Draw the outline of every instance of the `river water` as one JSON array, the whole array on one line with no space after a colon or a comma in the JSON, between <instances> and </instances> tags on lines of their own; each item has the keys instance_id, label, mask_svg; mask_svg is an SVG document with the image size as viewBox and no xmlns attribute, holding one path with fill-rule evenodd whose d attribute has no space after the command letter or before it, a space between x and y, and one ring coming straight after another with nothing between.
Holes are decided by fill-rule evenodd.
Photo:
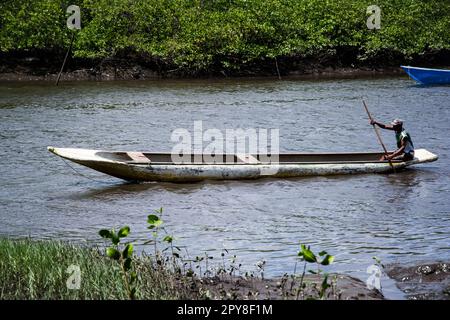
<instances>
[{"instance_id":1,"label":"river water","mask_svg":"<svg viewBox=\"0 0 450 320\"><path fill-rule=\"evenodd\" d=\"M146 216L159 206L164 208L163 218L167 231L175 236L175 244L187 250L190 256L209 254L221 263L221 253L227 248L227 260L235 254L243 270L256 271L255 263L265 259L265 277L293 273L300 243L309 244L314 251L326 250L336 257L335 263L324 270L349 273L365 281L367 268L375 255L384 263L407 262L450 259L450 147L450 87L419 87L405 77L390 78L331 80L320 81L259 79L154 81L142 82L88 82L64 83L57 88L51 83L0 83L0 152L1 168L0 211L0 236L41 238L96 243L99 239L97 231L102 228L129 224L132 230L131 238L141 244L152 236L146 228ZM301 152L348 151L380 151L379 146L361 102L364 96L375 118L385 122L401 117L417 148L425 148L439 155L440 160L395 174L277 179L268 178L256 181L205 182L189 184L158 183L130 184L73 164L77 172L45 149L49 146L118 150L170 151L174 144L169 138L176 127L192 130L194 121L202 120L204 129L279 128L281 151ZM402 297L389 280L384 278L387 297ZM395 148L394 133L383 131L383 139L390 149Z\"/></svg>"}]
</instances>

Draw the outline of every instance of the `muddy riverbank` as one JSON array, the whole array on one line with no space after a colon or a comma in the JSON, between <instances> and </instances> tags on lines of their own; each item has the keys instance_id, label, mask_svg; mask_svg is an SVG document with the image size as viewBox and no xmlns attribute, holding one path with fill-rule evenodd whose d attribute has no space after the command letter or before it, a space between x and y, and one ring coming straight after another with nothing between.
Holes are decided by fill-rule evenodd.
<instances>
[{"instance_id":1,"label":"muddy riverbank","mask_svg":"<svg viewBox=\"0 0 450 320\"><path fill-rule=\"evenodd\" d=\"M295 300L318 299L323 277L309 274L304 277L303 282L305 286L304 290L298 292L299 284L299 277L286 276L281 278L265 279L258 278L252 279L245 279L241 277L236 277L232 279L218 277L202 279L202 289L204 293L207 290L209 298L216 299L262 300ZM356 278L343 274L330 274L327 279L331 285L322 298L326 300L384 300L385 298L381 292L376 289L368 289L364 282Z\"/></svg>"},{"instance_id":2,"label":"muddy riverbank","mask_svg":"<svg viewBox=\"0 0 450 320\"><path fill-rule=\"evenodd\" d=\"M290 77L307 79L328 78L351 78L372 76L404 74L399 65L408 64L426 67L445 67L449 63L450 51L439 51L433 52L407 60L397 54L387 52L382 56L363 62L357 60L357 52L341 50L314 56L292 56L273 59L268 58L241 65L239 70L228 70L221 65L213 66L209 69L199 72L194 72L179 68L165 61L143 54L128 53L102 59L69 58L61 78L62 81L83 81L87 80L96 81L123 80L151 80L165 78L205 78L214 77L218 78L237 77ZM65 53L60 50L33 50L31 51L18 51L6 53L0 53L0 81L55 81L60 70Z\"/></svg>"},{"instance_id":3,"label":"muddy riverbank","mask_svg":"<svg viewBox=\"0 0 450 320\"><path fill-rule=\"evenodd\" d=\"M399 289L403 291L407 299L416 300L450 300L450 263L448 262L425 262L413 265L410 264L406 265L393 264L386 267L386 271L389 277L395 280Z\"/></svg>"}]
</instances>

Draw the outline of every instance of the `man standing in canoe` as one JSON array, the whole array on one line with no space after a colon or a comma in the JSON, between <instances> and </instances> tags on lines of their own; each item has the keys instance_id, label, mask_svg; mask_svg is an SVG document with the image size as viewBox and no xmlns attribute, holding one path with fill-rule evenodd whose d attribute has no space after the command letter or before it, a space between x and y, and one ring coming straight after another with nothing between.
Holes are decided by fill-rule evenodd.
<instances>
[{"instance_id":1,"label":"man standing in canoe","mask_svg":"<svg viewBox=\"0 0 450 320\"><path fill-rule=\"evenodd\" d=\"M403 127L403 121L398 119L393 120L390 125L386 125L378 122L372 119L370 122L371 125L378 125L380 128L395 131L397 144L397 150L391 154L382 156L381 160L397 160L408 161L414 159L414 146L411 138L409 134Z\"/></svg>"}]
</instances>

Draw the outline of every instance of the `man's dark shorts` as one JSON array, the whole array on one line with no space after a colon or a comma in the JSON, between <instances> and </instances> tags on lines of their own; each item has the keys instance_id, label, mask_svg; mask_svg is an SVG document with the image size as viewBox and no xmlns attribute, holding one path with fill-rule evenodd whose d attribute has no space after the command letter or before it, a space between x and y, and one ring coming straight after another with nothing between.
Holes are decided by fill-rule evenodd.
<instances>
[{"instance_id":1,"label":"man's dark shorts","mask_svg":"<svg viewBox=\"0 0 450 320\"><path fill-rule=\"evenodd\" d=\"M393 160L408 161L410 161L414 159L414 153L404 153L404 154L393 158Z\"/></svg>"}]
</instances>

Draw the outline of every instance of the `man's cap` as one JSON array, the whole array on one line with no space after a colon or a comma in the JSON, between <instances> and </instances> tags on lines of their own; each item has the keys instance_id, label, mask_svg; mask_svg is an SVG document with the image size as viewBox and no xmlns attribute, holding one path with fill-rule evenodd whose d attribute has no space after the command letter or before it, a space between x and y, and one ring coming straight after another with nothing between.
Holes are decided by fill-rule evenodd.
<instances>
[{"instance_id":1,"label":"man's cap","mask_svg":"<svg viewBox=\"0 0 450 320\"><path fill-rule=\"evenodd\" d=\"M403 120L398 119L394 119L391 123L391 125L395 126L398 125L403 125Z\"/></svg>"}]
</instances>

